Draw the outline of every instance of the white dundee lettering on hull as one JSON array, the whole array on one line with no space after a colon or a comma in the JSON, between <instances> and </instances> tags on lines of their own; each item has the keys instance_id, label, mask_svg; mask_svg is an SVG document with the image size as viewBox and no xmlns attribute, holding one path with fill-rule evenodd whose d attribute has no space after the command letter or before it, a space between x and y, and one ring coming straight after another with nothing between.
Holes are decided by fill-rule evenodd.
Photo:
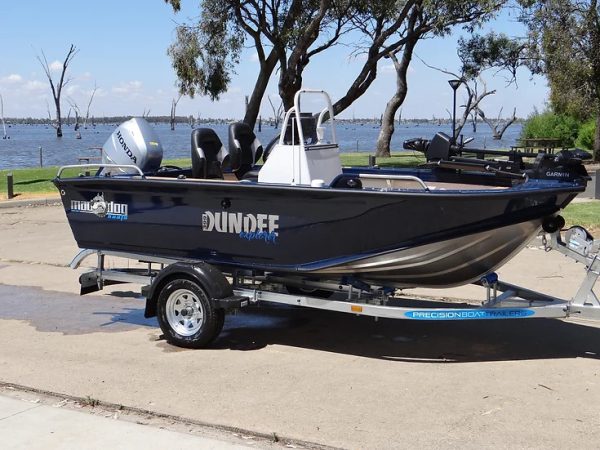
<instances>
[{"instance_id":1,"label":"white dundee lettering on hull","mask_svg":"<svg viewBox=\"0 0 600 450\"><path fill-rule=\"evenodd\" d=\"M222 233L229 233L238 234L244 232L248 233L253 232L263 232L274 233L277 237L279 226L279 215L233 213L205 211L202 216L202 225L203 231L216 231Z\"/></svg>"},{"instance_id":2,"label":"white dundee lettering on hull","mask_svg":"<svg viewBox=\"0 0 600 450\"><path fill-rule=\"evenodd\" d=\"M208 232L215 231L221 233L235 234L240 238L249 241L263 241L269 244L276 244L278 235L279 223L279 216L266 214L252 214L234 213L205 211L202 216L202 230Z\"/></svg>"}]
</instances>

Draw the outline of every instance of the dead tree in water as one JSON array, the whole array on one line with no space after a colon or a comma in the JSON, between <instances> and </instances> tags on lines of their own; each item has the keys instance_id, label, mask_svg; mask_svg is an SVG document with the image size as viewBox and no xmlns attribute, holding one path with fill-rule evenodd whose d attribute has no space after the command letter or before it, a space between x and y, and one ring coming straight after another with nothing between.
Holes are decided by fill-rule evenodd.
<instances>
[{"instance_id":1,"label":"dead tree in water","mask_svg":"<svg viewBox=\"0 0 600 450\"><path fill-rule=\"evenodd\" d=\"M66 79L65 77L67 69L72 60L79 51L72 43L62 66L61 75L58 83L55 84L51 74L51 69L43 50L41 53L41 58L38 54L37 58L40 63L41 64L50 84L56 110L56 119L55 124L51 124L56 130L57 137L62 137L61 103L60 105L62 89L69 83L70 79Z\"/></svg>"},{"instance_id":2,"label":"dead tree in water","mask_svg":"<svg viewBox=\"0 0 600 450\"><path fill-rule=\"evenodd\" d=\"M275 128L277 129L282 118L284 110L283 104L281 101L278 108L275 108L275 107L270 97L270 95L268 95L268 100L270 104L273 111L274 125Z\"/></svg>"},{"instance_id":3,"label":"dead tree in water","mask_svg":"<svg viewBox=\"0 0 600 450\"><path fill-rule=\"evenodd\" d=\"M175 130L176 109L177 105L180 100L182 96L181 93L177 99L178 100L172 99L171 111L170 118L170 126L172 131Z\"/></svg>"},{"instance_id":4,"label":"dead tree in water","mask_svg":"<svg viewBox=\"0 0 600 450\"><path fill-rule=\"evenodd\" d=\"M477 117L475 113L471 112L470 116L472 127L473 134L477 132Z\"/></svg>"},{"instance_id":5,"label":"dead tree in water","mask_svg":"<svg viewBox=\"0 0 600 450\"><path fill-rule=\"evenodd\" d=\"M498 140L502 139L502 137L507 128L513 124L516 120L516 108L514 108L513 113L511 117L505 120L501 120L502 109L501 107L497 120L493 121L486 117L483 111L479 108L477 108L477 113L486 124L491 128L493 135L493 139Z\"/></svg>"},{"instance_id":6,"label":"dead tree in water","mask_svg":"<svg viewBox=\"0 0 600 450\"><path fill-rule=\"evenodd\" d=\"M3 139L7 139L8 137L6 130L6 127L4 119L3 104L3 99L1 93L0 96L0 118L2 122L3 128Z\"/></svg>"},{"instance_id":7,"label":"dead tree in water","mask_svg":"<svg viewBox=\"0 0 600 450\"><path fill-rule=\"evenodd\" d=\"M80 110L78 106L72 99L68 98L67 99L68 102L75 114L75 120L74 131L78 131L80 126Z\"/></svg>"},{"instance_id":8,"label":"dead tree in water","mask_svg":"<svg viewBox=\"0 0 600 450\"><path fill-rule=\"evenodd\" d=\"M89 116L91 105L93 101L95 94L97 90L97 86L95 82L94 86L94 90L93 88L87 107L86 114L84 121L84 128L87 129L87 123L89 119Z\"/></svg>"}]
</instances>

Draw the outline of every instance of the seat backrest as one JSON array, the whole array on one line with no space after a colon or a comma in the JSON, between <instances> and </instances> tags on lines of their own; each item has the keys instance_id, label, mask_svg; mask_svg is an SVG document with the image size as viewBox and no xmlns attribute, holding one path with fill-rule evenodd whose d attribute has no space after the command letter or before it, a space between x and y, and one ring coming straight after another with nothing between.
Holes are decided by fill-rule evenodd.
<instances>
[{"instance_id":1,"label":"seat backrest","mask_svg":"<svg viewBox=\"0 0 600 450\"><path fill-rule=\"evenodd\" d=\"M243 122L237 122L229 125L229 153L231 169L240 180L248 170L249 171L260 158L263 152L263 147L250 126Z\"/></svg>"},{"instance_id":2,"label":"seat backrest","mask_svg":"<svg viewBox=\"0 0 600 450\"><path fill-rule=\"evenodd\" d=\"M192 175L195 178L223 178L222 165L228 165L228 157L227 152L223 146L221 141L213 129L205 128L199 128L192 131L191 141Z\"/></svg>"}]
</instances>

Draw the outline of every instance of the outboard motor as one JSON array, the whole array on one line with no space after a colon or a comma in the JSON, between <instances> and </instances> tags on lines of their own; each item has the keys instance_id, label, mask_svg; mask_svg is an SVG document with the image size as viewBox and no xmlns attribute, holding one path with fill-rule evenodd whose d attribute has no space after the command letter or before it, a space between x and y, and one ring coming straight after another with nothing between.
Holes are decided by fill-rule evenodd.
<instances>
[{"instance_id":1,"label":"outboard motor","mask_svg":"<svg viewBox=\"0 0 600 450\"><path fill-rule=\"evenodd\" d=\"M589 180L589 176L585 167L581 159L574 156L573 152L566 150L562 150L555 155L543 153L538 154L531 170L526 171L531 178L542 179L551 179L567 181L577 181L579 180L583 182Z\"/></svg>"},{"instance_id":2,"label":"outboard motor","mask_svg":"<svg viewBox=\"0 0 600 450\"><path fill-rule=\"evenodd\" d=\"M405 140L403 144L404 149L420 151L425 154L427 161L432 161L447 160L456 155L456 146L452 145L452 141L451 137L442 132L438 132L431 141L421 138L417 138Z\"/></svg>"},{"instance_id":3,"label":"outboard motor","mask_svg":"<svg viewBox=\"0 0 600 450\"><path fill-rule=\"evenodd\" d=\"M141 118L133 118L118 126L103 146L102 151L102 164L136 165L145 173L157 171L161 164L163 155L163 148L154 130L148 122ZM123 173L129 173L133 171L123 168L117 170Z\"/></svg>"},{"instance_id":4,"label":"outboard motor","mask_svg":"<svg viewBox=\"0 0 600 450\"><path fill-rule=\"evenodd\" d=\"M420 138L410 138L412 139L405 140L403 144L403 148L407 150L413 150L421 152L425 154L428 148L430 141L426 139Z\"/></svg>"}]
</instances>

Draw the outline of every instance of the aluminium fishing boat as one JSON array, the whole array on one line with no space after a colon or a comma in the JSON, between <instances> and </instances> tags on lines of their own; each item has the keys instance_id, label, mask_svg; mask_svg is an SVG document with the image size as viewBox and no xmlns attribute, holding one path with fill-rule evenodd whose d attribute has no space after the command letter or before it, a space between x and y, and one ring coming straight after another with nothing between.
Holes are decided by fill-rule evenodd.
<instances>
[{"instance_id":1,"label":"aluminium fishing boat","mask_svg":"<svg viewBox=\"0 0 600 450\"><path fill-rule=\"evenodd\" d=\"M296 94L294 107L285 114L283 132L274 144L265 150L249 127L241 123L231 125L227 149L212 129L197 129L192 132L192 168L161 167L162 148L151 127L141 119L133 119L121 125L103 147L104 163L90 166L98 172L65 176L73 166L62 167L54 182L60 192L67 217L79 248L125 252L151 257L206 262L229 274L239 270L333 280L345 277L391 287L444 287L474 282L504 264L541 230L555 231L565 224L557 214L585 189L587 175L579 160L568 156L541 158L546 176L535 176L534 172L474 159L468 161L439 159L420 169L343 168L340 162L332 103L325 92L304 90ZM322 95L327 106L316 116L301 111L301 99L308 95Z\"/></svg>"}]
</instances>

